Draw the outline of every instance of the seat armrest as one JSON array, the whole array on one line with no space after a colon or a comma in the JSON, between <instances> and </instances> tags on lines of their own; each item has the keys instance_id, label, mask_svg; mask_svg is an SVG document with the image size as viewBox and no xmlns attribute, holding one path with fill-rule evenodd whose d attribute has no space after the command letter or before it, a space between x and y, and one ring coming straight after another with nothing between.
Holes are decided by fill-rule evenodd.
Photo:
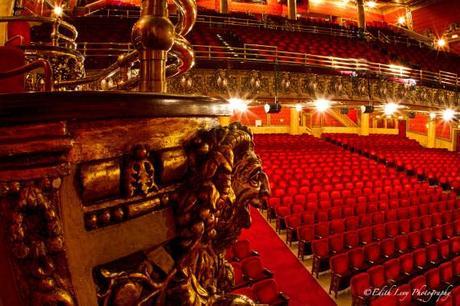
<instances>
[{"instance_id":1,"label":"seat armrest","mask_svg":"<svg viewBox=\"0 0 460 306\"><path fill-rule=\"evenodd\" d=\"M274 273L270 270L266 268L264 268L264 274L265 274L270 277L273 277Z\"/></svg>"},{"instance_id":2,"label":"seat armrest","mask_svg":"<svg viewBox=\"0 0 460 306\"><path fill-rule=\"evenodd\" d=\"M19 45L23 45L24 40L24 36L20 35L16 35L10 38L5 42L5 46L11 46L9 45L16 46L18 45L12 44L15 40L19 40Z\"/></svg>"}]
</instances>

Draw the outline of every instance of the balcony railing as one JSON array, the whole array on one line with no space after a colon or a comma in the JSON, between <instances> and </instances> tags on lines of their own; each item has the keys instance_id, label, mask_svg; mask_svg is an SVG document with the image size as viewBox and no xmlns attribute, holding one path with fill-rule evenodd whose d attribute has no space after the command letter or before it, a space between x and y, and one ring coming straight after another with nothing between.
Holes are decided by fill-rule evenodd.
<instances>
[{"instance_id":1,"label":"balcony railing","mask_svg":"<svg viewBox=\"0 0 460 306\"><path fill-rule=\"evenodd\" d=\"M458 75L454 73L443 71L433 72L425 70L421 70L395 65L381 63L371 62L364 59L345 58L317 55L295 52L283 51L274 46L245 44L243 48L220 46L198 45L193 46L197 60L201 60L220 61L224 60L245 63L249 62L258 63L286 65L291 65L320 68L333 70L342 73L358 73L363 72L396 79L409 85L420 82L454 86L460 86L460 79ZM79 43L80 52L86 56L91 57L114 57L133 50L132 46L128 43Z\"/></svg>"}]
</instances>

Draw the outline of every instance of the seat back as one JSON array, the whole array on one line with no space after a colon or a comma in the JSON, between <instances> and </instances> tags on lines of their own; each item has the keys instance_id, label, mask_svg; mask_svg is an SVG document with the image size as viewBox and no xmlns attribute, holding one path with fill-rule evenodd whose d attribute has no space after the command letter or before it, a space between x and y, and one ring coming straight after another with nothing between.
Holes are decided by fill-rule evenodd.
<instances>
[{"instance_id":1,"label":"seat back","mask_svg":"<svg viewBox=\"0 0 460 306\"><path fill-rule=\"evenodd\" d=\"M31 32L29 23L25 21L12 21L7 23L7 44L5 45L12 46L17 46L30 44L31 40Z\"/></svg>"},{"instance_id":2,"label":"seat back","mask_svg":"<svg viewBox=\"0 0 460 306\"><path fill-rule=\"evenodd\" d=\"M25 64L25 59L23 51L18 48L5 46L0 48L0 59L8 59L6 60L0 60L0 72L6 72L20 67ZM24 75L22 74L11 77L0 79L0 93L15 93L24 92Z\"/></svg>"}]
</instances>

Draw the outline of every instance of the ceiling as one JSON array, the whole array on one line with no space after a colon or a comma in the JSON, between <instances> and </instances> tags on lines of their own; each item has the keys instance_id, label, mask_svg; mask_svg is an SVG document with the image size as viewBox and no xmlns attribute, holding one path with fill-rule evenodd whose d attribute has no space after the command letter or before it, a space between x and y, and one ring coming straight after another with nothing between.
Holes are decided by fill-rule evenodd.
<instances>
[{"instance_id":1,"label":"ceiling","mask_svg":"<svg viewBox=\"0 0 460 306\"><path fill-rule=\"evenodd\" d=\"M388 6L395 5L399 5L415 7L424 6L438 1L436 0L379 0L376 2L384 4L383 3L390 5Z\"/></svg>"}]
</instances>

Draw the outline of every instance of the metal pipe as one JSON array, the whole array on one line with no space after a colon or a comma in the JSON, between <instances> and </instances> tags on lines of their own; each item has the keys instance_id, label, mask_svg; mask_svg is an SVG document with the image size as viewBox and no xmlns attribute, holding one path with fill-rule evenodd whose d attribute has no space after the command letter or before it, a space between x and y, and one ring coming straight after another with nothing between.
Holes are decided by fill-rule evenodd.
<instances>
[{"instance_id":1,"label":"metal pipe","mask_svg":"<svg viewBox=\"0 0 460 306\"><path fill-rule=\"evenodd\" d=\"M134 26L132 33L132 41L135 47L139 51L140 63L140 81L139 90L145 92L166 92L166 67L167 53L173 45L175 36L174 26L168 18L167 4L167 0L142 0L141 16Z\"/></svg>"}]
</instances>

